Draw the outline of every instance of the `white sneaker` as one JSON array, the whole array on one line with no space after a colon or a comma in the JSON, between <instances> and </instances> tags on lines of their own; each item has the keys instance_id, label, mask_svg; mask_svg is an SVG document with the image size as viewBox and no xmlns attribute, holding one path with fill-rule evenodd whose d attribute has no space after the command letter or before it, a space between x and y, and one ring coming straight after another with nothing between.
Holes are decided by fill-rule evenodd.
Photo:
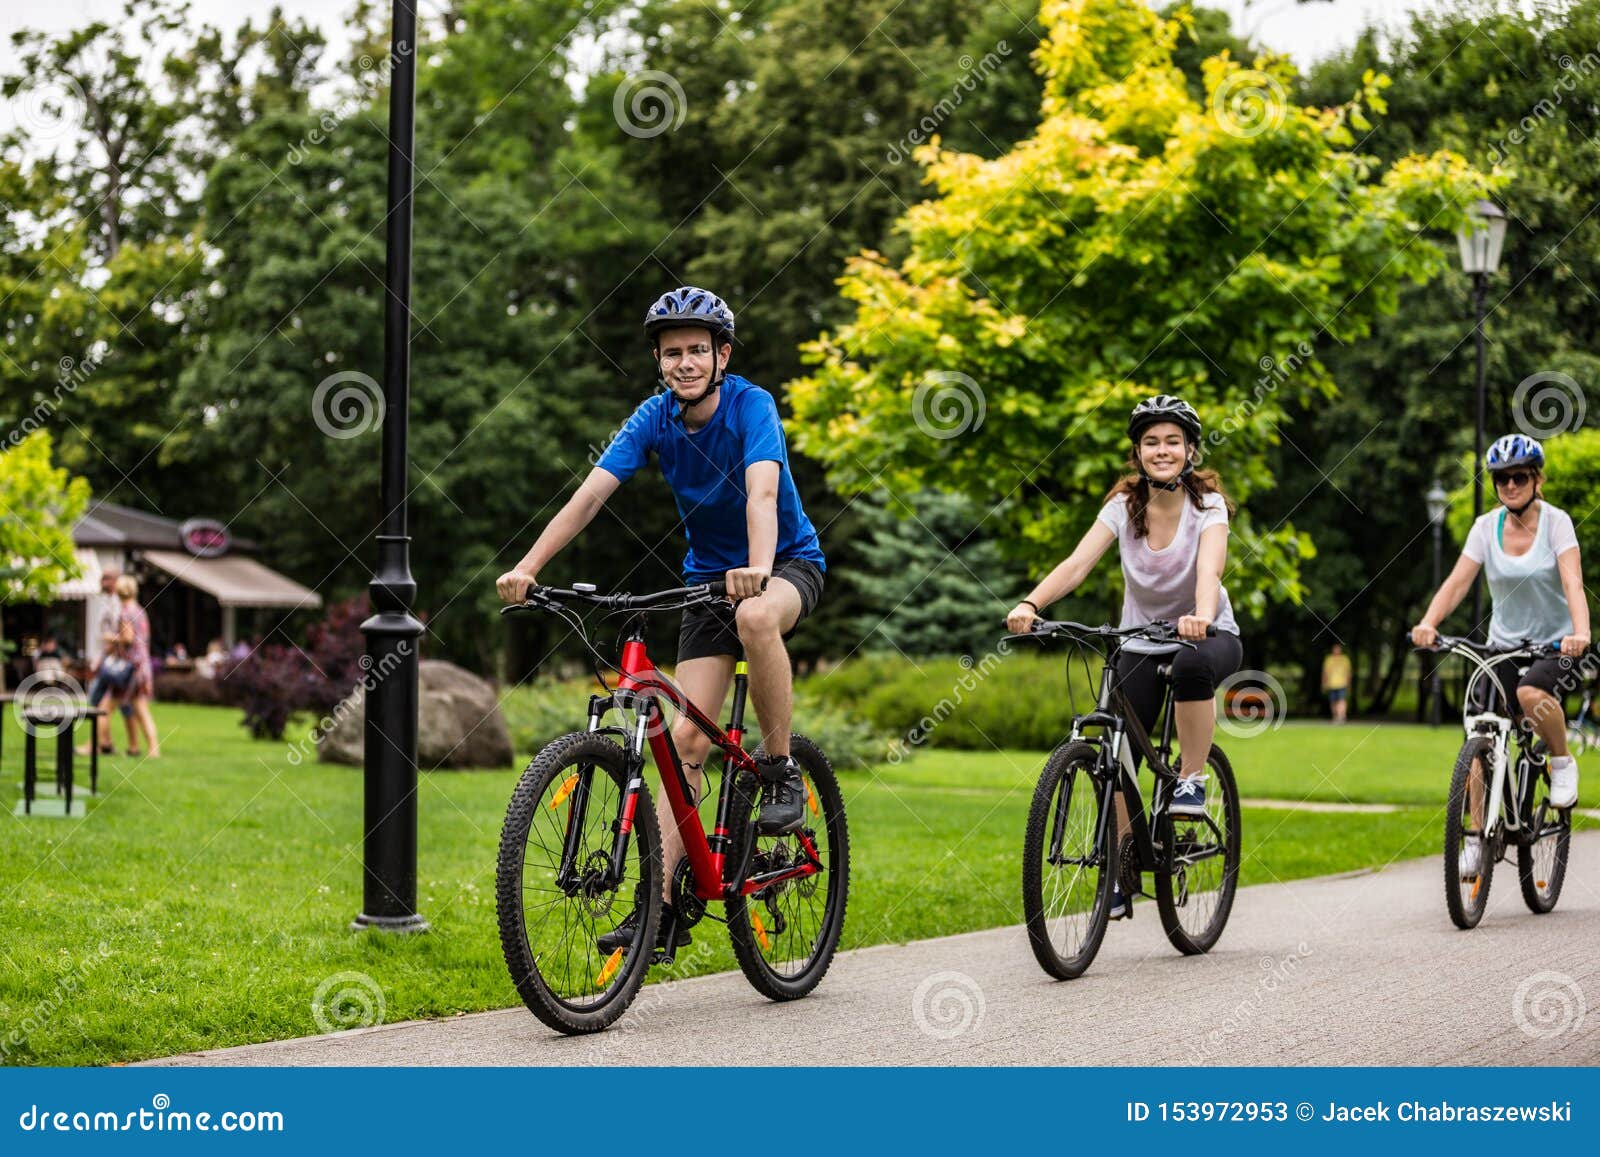
<instances>
[{"instance_id":1,"label":"white sneaker","mask_svg":"<svg viewBox=\"0 0 1600 1157\"><path fill-rule=\"evenodd\" d=\"M1550 782L1549 799L1551 805L1556 808L1569 808L1577 802L1578 770L1575 758L1568 757L1553 757L1550 762L1549 773Z\"/></svg>"},{"instance_id":2,"label":"white sneaker","mask_svg":"<svg viewBox=\"0 0 1600 1157\"><path fill-rule=\"evenodd\" d=\"M1480 872L1482 855L1480 838L1476 836L1464 836L1458 854L1458 873L1461 879L1465 881L1476 879Z\"/></svg>"}]
</instances>

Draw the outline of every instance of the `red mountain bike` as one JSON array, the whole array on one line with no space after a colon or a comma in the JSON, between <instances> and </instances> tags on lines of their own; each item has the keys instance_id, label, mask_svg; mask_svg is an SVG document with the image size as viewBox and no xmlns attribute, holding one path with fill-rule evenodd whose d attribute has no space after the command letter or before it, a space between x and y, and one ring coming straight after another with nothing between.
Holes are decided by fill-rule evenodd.
<instances>
[{"instance_id":1,"label":"red mountain bike","mask_svg":"<svg viewBox=\"0 0 1600 1157\"><path fill-rule=\"evenodd\" d=\"M497 862L497 909L503 950L515 987L531 1011L550 1028L570 1034L600 1031L624 1014L653 963L672 963L671 948L655 948L662 913L663 867L657 817L644 776L647 742L687 853L671 870L671 893L680 928L696 925L721 900L738 964L755 989L775 1001L802 998L815 988L829 968L841 933L847 901L849 850L843 800L834 769L817 744L793 734L790 750L806 781L808 814L804 826L790 835L768 836L756 832L759 790L754 753L742 748L748 675L742 655L736 662L730 722L722 729L651 663L642 628L646 616L726 600L721 582L639 595L600 595L587 583L569 589L533 587L524 603L504 608L502 614L530 611L555 614L573 626L597 660L596 674L607 693L590 697L587 730L557 737L536 756L520 778L509 805ZM708 835L663 713L670 705L712 742L704 773L721 764L713 831ZM625 616L616 687L607 686L599 664L605 664L575 608L582 605ZM605 951L596 944L638 908L628 946ZM604 725L605 715L615 709L623 722Z\"/></svg>"}]
</instances>

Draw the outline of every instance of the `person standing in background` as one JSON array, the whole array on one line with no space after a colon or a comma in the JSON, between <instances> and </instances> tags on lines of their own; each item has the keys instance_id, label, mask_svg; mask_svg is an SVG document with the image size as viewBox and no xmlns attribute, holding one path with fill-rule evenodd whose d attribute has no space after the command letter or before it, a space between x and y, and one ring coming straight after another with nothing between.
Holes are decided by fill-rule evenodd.
<instances>
[{"instance_id":1,"label":"person standing in background","mask_svg":"<svg viewBox=\"0 0 1600 1157\"><path fill-rule=\"evenodd\" d=\"M1329 703L1332 721L1336 726L1346 723L1348 705L1347 700L1352 678L1352 665L1349 657L1344 652L1341 644L1334 643L1322 666L1321 683L1322 690Z\"/></svg>"}]
</instances>

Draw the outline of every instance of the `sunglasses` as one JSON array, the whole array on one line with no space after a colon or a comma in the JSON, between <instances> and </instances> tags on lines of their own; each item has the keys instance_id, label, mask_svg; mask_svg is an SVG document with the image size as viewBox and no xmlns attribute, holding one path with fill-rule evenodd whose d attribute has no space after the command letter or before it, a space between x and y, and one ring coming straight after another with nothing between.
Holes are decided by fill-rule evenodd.
<instances>
[{"instance_id":1,"label":"sunglasses","mask_svg":"<svg viewBox=\"0 0 1600 1157\"><path fill-rule=\"evenodd\" d=\"M1530 482L1535 477L1532 472L1519 470L1494 474L1494 483L1497 488L1505 486L1520 487Z\"/></svg>"}]
</instances>

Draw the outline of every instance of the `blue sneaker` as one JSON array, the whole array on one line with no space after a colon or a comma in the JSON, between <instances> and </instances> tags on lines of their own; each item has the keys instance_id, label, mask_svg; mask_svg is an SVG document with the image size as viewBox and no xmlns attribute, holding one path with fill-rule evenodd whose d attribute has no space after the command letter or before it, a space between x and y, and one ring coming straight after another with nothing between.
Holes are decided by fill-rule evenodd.
<instances>
[{"instance_id":1,"label":"blue sneaker","mask_svg":"<svg viewBox=\"0 0 1600 1157\"><path fill-rule=\"evenodd\" d=\"M1120 881L1114 881L1108 915L1108 919L1119 919L1128 915L1128 905L1120 886Z\"/></svg>"},{"instance_id":2,"label":"blue sneaker","mask_svg":"<svg viewBox=\"0 0 1600 1157\"><path fill-rule=\"evenodd\" d=\"M1206 775L1202 774L1191 778L1178 778L1168 809L1169 814L1176 817L1202 818L1205 814L1206 793L1205 784Z\"/></svg>"}]
</instances>

